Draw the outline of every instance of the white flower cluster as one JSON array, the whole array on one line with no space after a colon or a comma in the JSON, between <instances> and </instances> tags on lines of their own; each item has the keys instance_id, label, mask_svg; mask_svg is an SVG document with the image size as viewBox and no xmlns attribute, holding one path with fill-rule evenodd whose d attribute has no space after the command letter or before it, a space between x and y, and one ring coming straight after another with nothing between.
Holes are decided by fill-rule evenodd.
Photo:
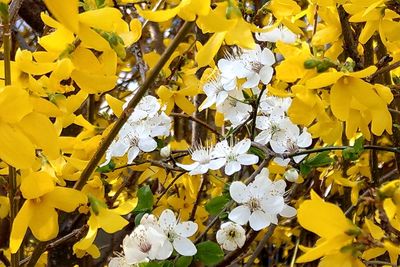
<instances>
[{"instance_id":1,"label":"white flower cluster","mask_svg":"<svg viewBox=\"0 0 400 267\"><path fill-rule=\"evenodd\" d=\"M110 161L112 157L121 157L127 153L129 165L136 158L140 152L149 152L154 151L157 147L157 143L154 137L168 136L170 133L171 120L164 112L160 111L160 105L156 97L150 96L144 96L141 100L133 112L119 132L117 137L111 144L106 152L106 160L101 166L107 165Z\"/></svg>"},{"instance_id":2,"label":"white flower cluster","mask_svg":"<svg viewBox=\"0 0 400 267\"><path fill-rule=\"evenodd\" d=\"M256 231L263 229L271 224L278 224L277 214L288 218L296 215L296 209L285 204L284 197L286 185L285 180L271 181L269 178L269 170L265 168L256 176L254 181L246 186L243 182L237 181L233 182L230 187L230 194L232 199L239 205L229 213L228 218L232 221L240 225L245 225L248 221L251 228Z\"/></svg>"},{"instance_id":3,"label":"white flower cluster","mask_svg":"<svg viewBox=\"0 0 400 267\"><path fill-rule=\"evenodd\" d=\"M307 130L307 128L303 128L301 134L299 127L293 123L291 121L287 115L287 111L291 103L291 98L280 98L272 96L269 96L265 93L261 98L261 100L259 104L258 115L256 119L256 128L262 131L255 137L255 141L261 144L265 145L269 144L274 152L281 154L282 153L291 153L298 152L300 148L306 148L312 144L312 139L311 135ZM285 167L289 163L290 159L275 158L275 162ZM300 162L305 156L305 155L293 157L296 163Z\"/></svg>"},{"instance_id":4,"label":"white flower cluster","mask_svg":"<svg viewBox=\"0 0 400 267\"><path fill-rule=\"evenodd\" d=\"M134 229L132 233L124 238L122 246L123 252L119 256L112 258L108 265L111 267L129 267L134 265L152 260L164 260L169 258L172 254L174 250L179 254L183 256L192 256L196 254L197 250L194 244L189 238L197 232L198 226L196 223L190 221L178 222L177 218L172 210L166 209L161 214L158 220L155 215L145 214L142 218L140 224Z\"/></svg>"},{"instance_id":5,"label":"white flower cluster","mask_svg":"<svg viewBox=\"0 0 400 267\"><path fill-rule=\"evenodd\" d=\"M188 171L190 175L205 174L209 169L214 170L220 169L221 167L225 166L225 172L227 175L231 175L241 170L241 165L249 165L256 164L259 160L258 156L247 153L251 145L250 139L244 139L232 147L228 143L226 139L218 143L213 147L209 148L200 146L190 149L191 158L195 162L189 165L177 163L178 166Z\"/></svg>"}]
</instances>

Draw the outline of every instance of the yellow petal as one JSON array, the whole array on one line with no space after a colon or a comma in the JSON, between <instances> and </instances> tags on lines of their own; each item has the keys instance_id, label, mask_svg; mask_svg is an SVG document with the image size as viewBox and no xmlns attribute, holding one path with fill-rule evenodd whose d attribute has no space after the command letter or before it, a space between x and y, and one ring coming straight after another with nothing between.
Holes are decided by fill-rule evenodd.
<instances>
[{"instance_id":1,"label":"yellow petal","mask_svg":"<svg viewBox=\"0 0 400 267\"><path fill-rule=\"evenodd\" d=\"M389 253L390 261L392 264L396 265L397 263L398 257L400 254L400 247L397 245L396 245L389 241L385 240L384 242L384 246L388 252Z\"/></svg>"},{"instance_id":2,"label":"yellow petal","mask_svg":"<svg viewBox=\"0 0 400 267\"><path fill-rule=\"evenodd\" d=\"M330 254L335 251L336 251L347 244L350 240L348 236L339 234L338 236L331 237L330 239L322 241L323 242L318 241L316 247L312 248L308 250L296 260L296 263L302 263L312 261L317 259L325 255Z\"/></svg>"},{"instance_id":3,"label":"yellow petal","mask_svg":"<svg viewBox=\"0 0 400 267\"><path fill-rule=\"evenodd\" d=\"M29 199L34 199L42 196L54 190L55 187L54 178L47 173L48 172L41 171L39 172L33 172L22 178L20 189L24 198Z\"/></svg>"},{"instance_id":4,"label":"yellow petal","mask_svg":"<svg viewBox=\"0 0 400 267\"><path fill-rule=\"evenodd\" d=\"M76 243L73 247L73 249L85 250L89 248L92 245L97 234L97 231L99 226L97 217L95 215L91 215L88 220L87 224L89 225L89 229L88 232L85 237Z\"/></svg>"},{"instance_id":5,"label":"yellow petal","mask_svg":"<svg viewBox=\"0 0 400 267\"><path fill-rule=\"evenodd\" d=\"M45 3L50 12L53 14L58 21L70 30L76 33L78 32L79 25L78 24L78 5L79 1L77 0L69 0L65 1L53 0L44 0Z\"/></svg>"},{"instance_id":6,"label":"yellow petal","mask_svg":"<svg viewBox=\"0 0 400 267\"><path fill-rule=\"evenodd\" d=\"M348 87L343 82L339 81L333 85L331 89L330 99L331 105L331 109L334 116L343 121L347 120L349 116L350 111L350 107L351 101L348 101L351 99L351 95L347 89Z\"/></svg>"},{"instance_id":7,"label":"yellow petal","mask_svg":"<svg viewBox=\"0 0 400 267\"><path fill-rule=\"evenodd\" d=\"M84 24L80 24L79 31L79 36L82 41L82 43L85 47L92 48L99 51L105 51L111 49L109 42L96 32L93 30L88 26Z\"/></svg>"},{"instance_id":8,"label":"yellow petal","mask_svg":"<svg viewBox=\"0 0 400 267\"><path fill-rule=\"evenodd\" d=\"M317 76L308 80L306 83L306 87L310 88L308 89L313 89L320 88L333 84L344 75L343 73L339 72L327 72L329 73L324 73L320 74Z\"/></svg>"},{"instance_id":9,"label":"yellow petal","mask_svg":"<svg viewBox=\"0 0 400 267\"><path fill-rule=\"evenodd\" d=\"M386 250L385 248L377 247L373 247L375 248L371 248L364 251L362 255L362 258L366 260L370 260L374 258L376 258L380 256L386 252Z\"/></svg>"},{"instance_id":10,"label":"yellow petal","mask_svg":"<svg viewBox=\"0 0 400 267\"><path fill-rule=\"evenodd\" d=\"M197 63L198 63L198 67L202 67L207 65L210 64L216 54L220 48L227 32L218 32L213 34L213 35L207 42L198 52L195 58Z\"/></svg>"},{"instance_id":11,"label":"yellow petal","mask_svg":"<svg viewBox=\"0 0 400 267\"><path fill-rule=\"evenodd\" d=\"M176 95L175 97L175 101L176 105L182 109L186 114L192 114L196 109L193 103L189 101L186 97L180 95Z\"/></svg>"},{"instance_id":12,"label":"yellow petal","mask_svg":"<svg viewBox=\"0 0 400 267\"><path fill-rule=\"evenodd\" d=\"M116 116L118 117L122 114L123 110L122 105L123 107L124 102L110 95L111 94L106 94L105 98L108 104Z\"/></svg>"},{"instance_id":13,"label":"yellow petal","mask_svg":"<svg viewBox=\"0 0 400 267\"><path fill-rule=\"evenodd\" d=\"M365 223L373 238L379 240L384 237L385 233L380 227L375 224L374 223L373 221L367 218L365 219Z\"/></svg>"},{"instance_id":14,"label":"yellow petal","mask_svg":"<svg viewBox=\"0 0 400 267\"><path fill-rule=\"evenodd\" d=\"M62 115L62 113L58 107L53 103L43 98L39 97L31 97L30 99L33 105L33 111L41 113L49 117L56 117Z\"/></svg>"},{"instance_id":15,"label":"yellow petal","mask_svg":"<svg viewBox=\"0 0 400 267\"><path fill-rule=\"evenodd\" d=\"M29 228L31 229L32 233L38 240L43 241L47 241L55 238L58 234L59 229L58 224L58 214L54 208L41 202L33 204L34 212L31 219L29 223Z\"/></svg>"},{"instance_id":16,"label":"yellow petal","mask_svg":"<svg viewBox=\"0 0 400 267\"><path fill-rule=\"evenodd\" d=\"M34 164L35 158L35 149L33 145L29 139L18 129L12 127L8 124L0 122L0 158L9 164L19 169L30 168Z\"/></svg>"},{"instance_id":17,"label":"yellow petal","mask_svg":"<svg viewBox=\"0 0 400 267\"><path fill-rule=\"evenodd\" d=\"M180 5L179 5L174 8L163 10L151 11L153 10L144 10L142 9L138 6L136 6L138 14L144 18L150 21L159 22L163 22L168 20L176 16L181 7Z\"/></svg>"},{"instance_id":18,"label":"yellow petal","mask_svg":"<svg viewBox=\"0 0 400 267\"><path fill-rule=\"evenodd\" d=\"M106 92L114 88L115 85L118 78L117 76L113 75L108 76L96 74L92 74L81 71L75 71L77 70L73 71L71 76L72 78L78 85L81 89L90 94Z\"/></svg>"},{"instance_id":19,"label":"yellow petal","mask_svg":"<svg viewBox=\"0 0 400 267\"><path fill-rule=\"evenodd\" d=\"M79 21L93 28L102 30L110 32L115 32L115 26L120 19L121 21L122 14L118 9L109 7L105 7L100 9L90 10L83 13L79 14Z\"/></svg>"},{"instance_id":20,"label":"yellow petal","mask_svg":"<svg viewBox=\"0 0 400 267\"><path fill-rule=\"evenodd\" d=\"M0 90L0 121L11 123L17 123L25 116L33 110L33 106L29 98L29 94L24 90L19 87L11 86L6 86Z\"/></svg>"},{"instance_id":21,"label":"yellow petal","mask_svg":"<svg viewBox=\"0 0 400 267\"><path fill-rule=\"evenodd\" d=\"M98 218L100 227L106 232L109 233L114 233L118 231L123 229L128 223L128 221L126 220L118 214L111 210L104 208L100 208Z\"/></svg>"},{"instance_id":22,"label":"yellow petal","mask_svg":"<svg viewBox=\"0 0 400 267\"><path fill-rule=\"evenodd\" d=\"M358 78L363 78L369 76L374 73L377 69L377 67L375 66L369 66L369 67L359 71L348 74L350 76Z\"/></svg>"},{"instance_id":23,"label":"yellow petal","mask_svg":"<svg viewBox=\"0 0 400 267\"><path fill-rule=\"evenodd\" d=\"M31 202L30 201L26 201L21 208L15 218L12 227L10 238L10 252L14 254L15 253L17 252L23 240L28 227L28 225L35 211L33 206Z\"/></svg>"},{"instance_id":24,"label":"yellow petal","mask_svg":"<svg viewBox=\"0 0 400 267\"><path fill-rule=\"evenodd\" d=\"M304 201L300 206L298 210L298 220L301 226L306 229L313 232L322 237L326 237L327 238L335 236L339 234L344 234L345 232L353 227L351 223L345 216L341 209L337 206L331 203L328 203L318 199ZM317 213L314 211L318 211Z\"/></svg>"},{"instance_id":25,"label":"yellow petal","mask_svg":"<svg viewBox=\"0 0 400 267\"><path fill-rule=\"evenodd\" d=\"M17 50L15 62L16 61L17 66L24 72L27 73L34 75L42 75L48 73L53 70L56 66L56 63L40 63L33 61L31 52L27 50Z\"/></svg>"},{"instance_id":26,"label":"yellow petal","mask_svg":"<svg viewBox=\"0 0 400 267\"><path fill-rule=\"evenodd\" d=\"M62 210L66 212L71 212L75 210L79 205L83 205L87 203L87 198L85 194L77 190L69 188L60 187L56 187L53 191L49 193L44 196L45 200L53 207Z\"/></svg>"},{"instance_id":27,"label":"yellow petal","mask_svg":"<svg viewBox=\"0 0 400 267\"><path fill-rule=\"evenodd\" d=\"M138 201L137 197L132 199L126 200L117 207L118 208L113 209L114 212L121 215L125 215L133 211L137 205Z\"/></svg>"},{"instance_id":28,"label":"yellow petal","mask_svg":"<svg viewBox=\"0 0 400 267\"><path fill-rule=\"evenodd\" d=\"M20 128L32 141L35 144L40 148L42 148L45 154L51 159L55 159L59 157L60 153L60 148L58 144L58 135L53 125L47 117L41 114L37 113L31 113L23 118L19 124Z\"/></svg>"}]
</instances>

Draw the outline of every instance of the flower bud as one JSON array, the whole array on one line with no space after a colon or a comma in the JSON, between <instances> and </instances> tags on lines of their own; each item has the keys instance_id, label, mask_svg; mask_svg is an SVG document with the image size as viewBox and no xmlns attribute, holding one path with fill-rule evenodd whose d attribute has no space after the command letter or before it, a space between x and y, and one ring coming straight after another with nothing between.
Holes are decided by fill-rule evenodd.
<instances>
[{"instance_id":1,"label":"flower bud","mask_svg":"<svg viewBox=\"0 0 400 267\"><path fill-rule=\"evenodd\" d=\"M161 157L166 158L168 158L171 154L171 150L169 145L164 147L160 150L160 153Z\"/></svg>"},{"instance_id":2,"label":"flower bud","mask_svg":"<svg viewBox=\"0 0 400 267\"><path fill-rule=\"evenodd\" d=\"M284 173L284 177L287 181L292 182L296 182L298 179L299 175L296 169L292 168L288 170Z\"/></svg>"}]
</instances>

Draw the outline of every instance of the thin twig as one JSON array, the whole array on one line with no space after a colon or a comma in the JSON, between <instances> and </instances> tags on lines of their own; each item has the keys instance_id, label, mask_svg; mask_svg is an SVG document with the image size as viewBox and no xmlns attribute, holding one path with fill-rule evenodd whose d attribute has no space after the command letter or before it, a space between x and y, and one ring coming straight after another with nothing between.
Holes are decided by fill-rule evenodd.
<instances>
[{"instance_id":1,"label":"thin twig","mask_svg":"<svg viewBox=\"0 0 400 267\"><path fill-rule=\"evenodd\" d=\"M276 225L270 225L269 229L268 230L265 234L263 238L259 243L256 248L256 249L250 258L246 263L244 267L250 267L258 256L262 251L264 249L265 245L269 239L272 235L276 227Z\"/></svg>"},{"instance_id":2,"label":"thin twig","mask_svg":"<svg viewBox=\"0 0 400 267\"><path fill-rule=\"evenodd\" d=\"M390 71L400 67L400 61L398 61L390 65L383 67L379 69L374 73L367 78L368 81L371 81L376 77L381 74L386 73Z\"/></svg>"},{"instance_id":3,"label":"thin twig","mask_svg":"<svg viewBox=\"0 0 400 267\"><path fill-rule=\"evenodd\" d=\"M179 117L186 118L195 122L205 127L211 131L212 132L219 136L222 136L222 134L217 130L205 122L193 116L183 113L170 113L170 116L175 117Z\"/></svg>"}]
</instances>

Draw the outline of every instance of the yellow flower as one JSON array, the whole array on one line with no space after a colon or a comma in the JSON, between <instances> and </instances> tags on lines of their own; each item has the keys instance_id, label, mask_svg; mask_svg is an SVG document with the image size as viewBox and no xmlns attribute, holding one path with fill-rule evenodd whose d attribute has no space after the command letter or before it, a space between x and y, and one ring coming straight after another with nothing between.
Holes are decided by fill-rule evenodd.
<instances>
[{"instance_id":1,"label":"yellow flower","mask_svg":"<svg viewBox=\"0 0 400 267\"><path fill-rule=\"evenodd\" d=\"M354 237L351 233L355 233L360 230L349 220L345 216L341 209L337 206L333 204L324 202L313 190L311 193L311 200L304 201L300 206L298 210L298 220L300 225L307 230L315 233L321 237L317 242L315 247L307 249L305 253L297 259L297 263L309 262L330 254L339 253L340 249L351 244ZM337 267L341 265L333 265Z\"/></svg>"},{"instance_id":2,"label":"yellow flower","mask_svg":"<svg viewBox=\"0 0 400 267\"><path fill-rule=\"evenodd\" d=\"M186 114L191 114L195 111L195 107L192 102L191 102L185 97L190 96L195 96L197 93L197 88L192 87L188 87L178 90L169 89L165 86L160 86L158 90L157 89L157 94L160 98L162 102L166 107L165 113L168 115L170 114L174 107L176 105L183 110Z\"/></svg>"},{"instance_id":3,"label":"yellow flower","mask_svg":"<svg viewBox=\"0 0 400 267\"><path fill-rule=\"evenodd\" d=\"M20 190L23 196L26 200L17 215L12 226L10 241L10 247L11 253L15 253L19 248L22 242L28 227L30 228L35 238L41 241L47 241L56 237L59 230L57 208L66 212L72 212L80 205L85 204L87 200L86 196L82 193L73 189L55 186L54 178L44 171L39 172L33 172L22 178Z\"/></svg>"},{"instance_id":4,"label":"yellow flower","mask_svg":"<svg viewBox=\"0 0 400 267\"><path fill-rule=\"evenodd\" d=\"M200 16L198 17L197 22L198 27L205 33L214 33L204 46L199 50L196 56L196 61L199 67L205 66L210 63L224 41L229 45L237 45L243 48L250 49L254 48L255 44L251 30L252 26L243 19L242 15L233 15L229 18L227 18L227 10L230 8L238 8L235 6L228 6L228 2L221 2L216 4L216 7L206 15ZM229 5L234 5L231 1Z\"/></svg>"},{"instance_id":5,"label":"yellow flower","mask_svg":"<svg viewBox=\"0 0 400 267\"><path fill-rule=\"evenodd\" d=\"M340 120L346 122L346 136L351 139L359 128L367 140L371 138L368 126L371 122L371 132L379 137L386 130L390 135L392 132L392 117L388 110L387 105L392 101L393 96L389 88L379 84L373 85L366 82L361 79L370 75L376 71L376 66L371 66L363 70L351 73L339 72L327 72L310 79L306 82L306 86L311 89L321 88L333 84L330 91L330 104L333 115Z\"/></svg>"},{"instance_id":6,"label":"yellow flower","mask_svg":"<svg viewBox=\"0 0 400 267\"><path fill-rule=\"evenodd\" d=\"M0 196L0 219L3 219L8 216L10 208L9 201L9 199L8 198L4 196Z\"/></svg>"}]
</instances>

